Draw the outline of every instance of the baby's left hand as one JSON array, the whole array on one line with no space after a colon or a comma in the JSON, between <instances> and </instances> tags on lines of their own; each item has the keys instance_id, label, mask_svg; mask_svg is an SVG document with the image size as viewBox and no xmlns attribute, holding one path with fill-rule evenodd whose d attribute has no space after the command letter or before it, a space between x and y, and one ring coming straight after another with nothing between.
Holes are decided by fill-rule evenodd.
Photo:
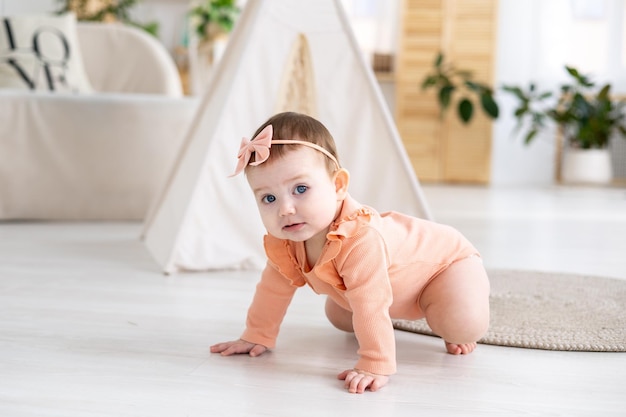
<instances>
[{"instance_id":1,"label":"baby's left hand","mask_svg":"<svg viewBox=\"0 0 626 417\"><path fill-rule=\"evenodd\" d=\"M344 371L338 375L338 379L346 381L344 385L350 393L363 393L368 388L372 391L376 391L388 383L390 377L383 375L374 374L358 369L351 369Z\"/></svg>"}]
</instances>

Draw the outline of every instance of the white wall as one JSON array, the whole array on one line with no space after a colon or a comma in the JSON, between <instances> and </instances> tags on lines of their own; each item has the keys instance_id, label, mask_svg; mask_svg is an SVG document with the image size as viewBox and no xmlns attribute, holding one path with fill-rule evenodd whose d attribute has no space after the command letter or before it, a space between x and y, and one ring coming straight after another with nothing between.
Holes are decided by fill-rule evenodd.
<instances>
[{"instance_id":1,"label":"white wall","mask_svg":"<svg viewBox=\"0 0 626 417\"><path fill-rule=\"evenodd\" d=\"M0 15L11 15L33 13L48 13L56 10L59 8L58 3L54 0L0 0Z\"/></svg>"},{"instance_id":2,"label":"white wall","mask_svg":"<svg viewBox=\"0 0 626 417\"><path fill-rule=\"evenodd\" d=\"M187 36L186 17L189 7L189 0L141 0L133 10L133 18L142 23L146 22L155 21L159 23L159 38L168 49L168 50L173 51L175 47L184 44Z\"/></svg>"}]
</instances>

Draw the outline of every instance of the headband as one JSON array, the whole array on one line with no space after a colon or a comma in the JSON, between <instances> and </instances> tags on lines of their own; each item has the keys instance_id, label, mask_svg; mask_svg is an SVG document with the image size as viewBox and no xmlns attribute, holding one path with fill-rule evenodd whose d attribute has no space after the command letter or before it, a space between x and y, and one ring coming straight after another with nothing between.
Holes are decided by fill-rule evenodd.
<instances>
[{"instance_id":1,"label":"headband","mask_svg":"<svg viewBox=\"0 0 626 417\"><path fill-rule=\"evenodd\" d=\"M332 154L322 147L316 144L310 142L298 140L272 140L273 133L273 129L272 125L268 125L254 138L251 141L244 137L241 142L238 154L238 163L234 173L229 176L235 176L242 172L247 165L256 166L261 164L269 158L270 153L270 149L273 144L298 144L312 148L326 155L336 166L338 170L340 167L338 161ZM251 156L255 152L255 162L250 162Z\"/></svg>"}]
</instances>

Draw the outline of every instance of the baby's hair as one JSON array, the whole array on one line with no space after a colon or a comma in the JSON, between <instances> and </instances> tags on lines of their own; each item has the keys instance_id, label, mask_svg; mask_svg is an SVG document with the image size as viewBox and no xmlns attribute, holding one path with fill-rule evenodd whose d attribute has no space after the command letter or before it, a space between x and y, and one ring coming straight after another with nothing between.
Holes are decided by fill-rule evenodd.
<instances>
[{"instance_id":1,"label":"baby's hair","mask_svg":"<svg viewBox=\"0 0 626 417\"><path fill-rule=\"evenodd\" d=\"M326 127L320 122L314 118L304 114L293 112L283 112L275 115L270 118L256 130L252 137L256 137L265 127L272 124L273 134L272 140L299 140L315 144L325 149L338 160L339 160L334 139ZM268 162L284 155L288 152L303 146L296 144L283 144L272 146ZM334 173L338 168L334 161L320 153L321 156L324 157L327 170L330 174ZM254 162L255 156L254 153L249 161Z\"/></svg>"}]
</instances>

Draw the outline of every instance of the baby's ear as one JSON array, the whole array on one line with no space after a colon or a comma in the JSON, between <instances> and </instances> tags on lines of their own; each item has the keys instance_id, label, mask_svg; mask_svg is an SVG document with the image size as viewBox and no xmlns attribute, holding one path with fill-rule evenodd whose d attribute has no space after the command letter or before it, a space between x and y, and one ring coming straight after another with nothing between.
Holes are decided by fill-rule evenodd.
<instances>
[{"instance_id":1,"label":"baby's ear","mask_svg":"<svg viewBox=\"0 0 626 417\"><path fill-rule=\"evenodd\" d=\"M347 195L350 177L349 172L344 168L340 168L334 175L334 181L338 200L343 200Z\"/></svg>"}]
</instances>

